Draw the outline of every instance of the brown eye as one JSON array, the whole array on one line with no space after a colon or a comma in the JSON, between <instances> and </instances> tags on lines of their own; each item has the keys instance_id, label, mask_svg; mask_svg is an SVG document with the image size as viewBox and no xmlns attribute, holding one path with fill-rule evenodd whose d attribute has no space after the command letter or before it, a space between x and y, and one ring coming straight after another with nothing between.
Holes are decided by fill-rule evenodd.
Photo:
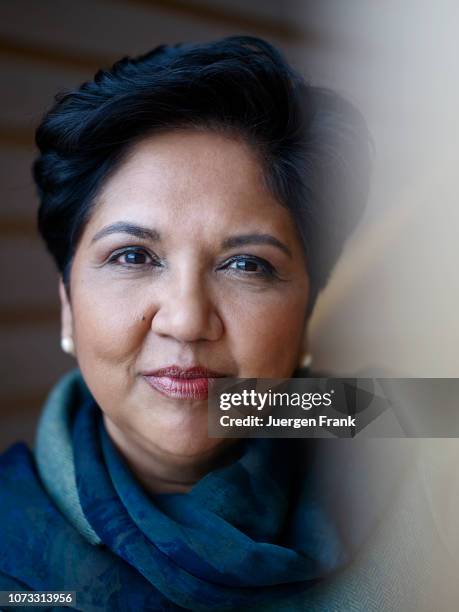
<instances>
[{"instance_id":1,"label":"brown eye","mask_svg":"<svg viewBox=\"0 0 459 612\"><path fill-rule=\"evenodd\" d=\"M239 260L235 262L234 261L235 267L238 271L239 270L247 272L255 272L259 271L259 267L258 263L255 262L250 260Z\"/></svg>"},{"instance_id":2,"label":"brown eye","mask_svg":"<svg viewBox=\"0 0 459 612\"><path fill-rule=\"evenodd\" d=\"M145 264L147 261L147 257L146 253L142 252L132 251L128 251L121 256L125 258L125 263L130 264Z\"/></svg>"},{"instance_id":3,"label":"brown eye","mask_svg":"<svg viewBox=\"0 0 459 612\"><path fill-rule=\"evenodd\" d=\"M121 266L134 268L149 265L158 265L158 260L154 259L145 249L139 248L132 248L119 251L113 254L109 261L109 263Z\"/></svg>"},{"instance_id":4,"label":"brown eye","mask_svg":"<svg viewBox=\"0 0 459 612\"><path fill-rule=\"evenodd\" d=\"M245 256L242 255L231 259L225 267L228 270L248 276L270 278L276 277L276 272L273 266L267 261L261 258L247 255Z\"/></svg>"}]
</instances>

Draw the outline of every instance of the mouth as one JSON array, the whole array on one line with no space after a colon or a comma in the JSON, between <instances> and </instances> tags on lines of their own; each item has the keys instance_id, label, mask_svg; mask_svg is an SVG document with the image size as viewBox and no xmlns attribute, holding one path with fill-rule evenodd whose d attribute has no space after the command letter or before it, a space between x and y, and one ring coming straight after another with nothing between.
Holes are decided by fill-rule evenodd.
<instances>
[{"instance_id":1,"label":"mouth","mask_svg":"<svg viewBox=\"0 0 459 612\"><path fill-rule=\"evenodd\" d=\"M151 387L163 395L170 398L188 400L203 400L208 399L209 387L212 383L213 379L227 376L228 375L199 366L184 368L174 365L143 374L145 379Z\"/></svg>"}]
</instances>

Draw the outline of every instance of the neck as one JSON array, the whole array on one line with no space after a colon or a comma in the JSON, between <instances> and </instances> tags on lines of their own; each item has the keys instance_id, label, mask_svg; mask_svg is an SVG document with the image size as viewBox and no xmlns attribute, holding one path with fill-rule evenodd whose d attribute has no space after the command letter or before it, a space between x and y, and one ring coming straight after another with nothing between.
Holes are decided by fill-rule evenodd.
<instances>
[{"instance_id":1,"label":"neck","mask_svg":"<svg viewBox=\"0 0 459 612\"><path fill-rule=\"evenodd\" d=\"M164 493L186 493L202 478L211 471L229 464L237 458L239 446L234 439L227 439L220 445L200 455L191 457L171 455L149 445L147 450L141 440L130 440L105 414L103 417L106 430L113 443L126 461L133 474L146 491L153 494Z\"/></svg>"}]
</instances>

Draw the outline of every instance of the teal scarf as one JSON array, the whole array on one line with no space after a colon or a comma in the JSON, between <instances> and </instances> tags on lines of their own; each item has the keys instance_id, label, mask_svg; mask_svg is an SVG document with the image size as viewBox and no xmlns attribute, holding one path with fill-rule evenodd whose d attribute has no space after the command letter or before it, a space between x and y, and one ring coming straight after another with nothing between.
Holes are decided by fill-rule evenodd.
<instances>
[{"instance_id":1,"label":"teal scarf","mask_svg":"<svg viewBox=\"0 0 459 612\"><path fill-rule=\"evenodd\" d=\"M99 409L76 372L67 379L67 384L76 385L80 395L78 410L73 415L62 401L50 400L43 416L38 435L36 452L37 462L42 478L59 507L78 530L93 544L102 544L135 568L161 595L183 608L197 610L242 609L284 600L293 594L303 592L345 563L348 556L335 525L319 502L313 478L298 478L311 454L301 451L302 441L261 439L240 441L239 459L228 466L209 473L186 494L162 494L149 497L135 479L107 435ZM65 393L65 384L57 388L55 393Z\"/></svg>"}]
</instances>

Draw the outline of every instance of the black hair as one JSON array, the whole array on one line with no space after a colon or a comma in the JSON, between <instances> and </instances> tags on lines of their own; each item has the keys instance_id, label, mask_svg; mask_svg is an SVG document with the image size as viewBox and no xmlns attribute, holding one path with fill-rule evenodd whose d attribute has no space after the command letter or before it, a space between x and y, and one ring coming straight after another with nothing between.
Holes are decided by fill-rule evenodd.
<instances>
[{"instance_id":1,"label":"black hair","mask_svg":"<svg viewBox=\"0 0 459 612\"><path fill-rule=\"evenodd\" d=\"M38 228L61 273L68 293L72 259L98 192L104 181L117 167L132 144L147 135L166 130L186 127L228 131L242 136L253 148L261 161L267 186L282 205L287 207L293 216L304 248L311 290L309 313L321 289L325 286L347 238L359 221L367 200L371 151L369 135L363 117L350 103L331 91L307 84L270 43L255 37L234 36L203 44L162 45L136 58L126 57L115 63L111 69L98 71L93 80L83 83L78 89L58 94L54 105L43 119L36 132L36 142L40 153L32 168L39 195Z\"/></svg>"}]
</instances>

